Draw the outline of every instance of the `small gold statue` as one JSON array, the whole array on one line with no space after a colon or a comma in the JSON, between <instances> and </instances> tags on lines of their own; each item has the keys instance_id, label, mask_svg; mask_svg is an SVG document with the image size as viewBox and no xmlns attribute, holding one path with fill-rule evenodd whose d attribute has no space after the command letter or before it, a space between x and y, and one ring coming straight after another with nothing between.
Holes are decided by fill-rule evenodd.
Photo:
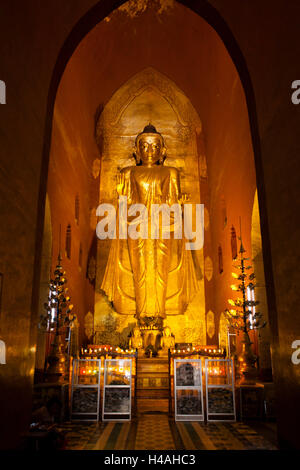
<instances>
[{"instance_id":1,"label":"small gold statue","mask_svg":"<svg viewBox=\"0 0 300 470\"><path fill-rule=\"evenodd\" d=\"M163 335L161 338L161 348L164 349L171 349L175 347L175 340L173 335L171 335L171 331L169 327L167 326L165 326L163 330Z\"/></svg>"},{"instance_id":2,"label":"small gold statue","mask_svg":"<svg viewBox=\"0 0 300 470\"><path fill-rule=\"evenodd\" d=\"M143 341L139 327L136 326L133 330L133 335L130 337L129 342L129 347L133 349L139 349L143 347Z\"/></svg>"}]
</instances>

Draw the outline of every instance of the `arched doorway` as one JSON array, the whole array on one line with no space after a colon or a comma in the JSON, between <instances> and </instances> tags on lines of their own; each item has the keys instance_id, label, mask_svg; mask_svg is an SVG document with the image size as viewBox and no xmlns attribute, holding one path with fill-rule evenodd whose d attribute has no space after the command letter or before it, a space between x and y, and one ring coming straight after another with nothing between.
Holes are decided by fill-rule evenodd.
<instances>
[{"instance_id":1,"label":"arched doorway","mask_svg":"<svg viewBox=\"0 0 300 470\"><path fill-rule=\"evenodd\" d=\"M52 85L57 92L55 104L53 96L49 95L54 112L50 165L48 185L52 194L58 175L60 191L68 196L55 202L58 216L55 224L64 223L66 227L72 226L72 221L64 219L74 205L74 185L81 201L85 198L85 224L72 231L72 246L79 246L87 269L82 269L78 276L73 254L64 261L69 274L72 300L77 303L81 326L83 315L93 310L92 299L97 281L95 264L96 250L95 243L96 207L99 201L98 191L104 157L101 141L96 143L95 124L112 95L133 76L150 65L176 83L184 92L201 117L206 137L196 139L200 168L199 183L202 187L201 197L207 208L207 233L204 257L205 308L213 322L205 339L211 344L217 344L218 330L216 326L226 303L231 260L229 254L228 233L232 223L237 227L237 220L242 212L244 237L247 250L251 249L251 206L255 189L257 184L263 202L263 181L260 169L259 141L256 126L255 109L250 79L241 54L227 27L221 22L215 21L212 9L204 3L203 17L216 29L190 10L176 4L167 22L171 35L162 32L160 19L156 12L144 11L155 33L156 48L153 42L149 48L149 30L145 32L145 24L124 3L124 8L116 11L96 24L88 14L81 32L72 43L72 55L63 50ZM168 36L174 42L178 39L178 31L182 32L180 39L185 40L172 48L164 43ZM223 270L217 268L218 247L222 248ZM54 175L54 168L58 166L58 160L68 177L64 180L63 173ZM189 20L199 33L198 42L187 30L191 30ZM124 28L115 39L116 24L123 24ZM267 227L264 221L263 228L267 247ZM135 22L136 28L128 29L128 23ZM178 22L190 26L178 29ZM107 54L105 48L108 43L110 48ZM53 247L57 252L57 239ZM130 58L124 56L130 50ZM162 10L167 17L170 12ZM84 340L83 331L80 340ZM244 179L247 183L245 191ZM132 29L133 38L129 33Z\"/></svg>"},{"instance_id":2,"label":"arched doorway","mask_svg":"<svg viewBox=\"0 0 300 470\"><path fill-rule=\"evenodd\" d=\"M167 77L174 76L175 83L181 83L183 89L201 116L205 137L198 135L196 142L200 171L198 184L202 185L201 200L205 205L207 217L204 257L206 261L203 271L206 296L206 312L213 311L217 321L225 306L227 294L228 275L231 261L228 248L228 232L232 222L237 226L237 217L245 213L245 231L249 250L251 219L249 205L252 200L256 184L254 161L250 129L253 123L248 120L248 107L251 91L244 94L241 78L246 81L246 70L239 76L236 66L216 32L208 23L183 6L176 3L173 9L134 11L125 5L95 26L83 39L70 59L61 79L56 98L54 115L50 165L48 185L55 187L59 178L61 192L69 194L68 199L55 200L58 210L56 224L70 225L70 220L63 220L67 212L71 213L76 195L72 195L74 177L82 192L88 195L85 208L87 220L84 228L76 223L76 227L72 228L72 239L87 255L86 261L89 266L95 262L95 236L89 230L95 228L96 222L95 212L98 202L98 185L103 157L102 143L93 138L95 123L113 93L144 64L157 63L158 70L163 71ZM72 289L82 316L93 309L91 298L95 284L95 277L89 275L89 283L81 278L89 270L84 268L78 276L73 257L65 261L69 273L77 278ZM171 55L165 52L170 50L169 44L161 48L150 46L146 36L151 33L159 45L168 37L171 43L178 42ZM217 268L216 252L223 242L224 269L220 272ZM59 159L61 168L70 169L68 178L64 178L52 172ZM83 283L88 287L88 301L79 302ZM103 66L104 48L106 43L111 44L110 55L106 55L105 70ZM124 33L124 48L132 51L124 60L124 50L118 46ZM215 334L208 340L213 344L217 343L218 328L214 328ZM231 41L232 53L237 62L237 48ZM164 15L164 26L168 33L162 31L160 15ZM187 32L192 24L197 35L192 36ZM135 28L132 34L127 33L132 21ZM242 177L248 178L247 189L241 182ZM123 29L116 33L116 26L121 24ZM177 39L179 22L182 35ZM226 224L222 218L226 205ZM193 75L188 74L193 64ZM240 181L236 188L236 175ZM54 253L58 242L54 240ZM107 81L107 69L111 78ZM52 232L58 233L57 226Z\"/></svg>"}]
</instances>

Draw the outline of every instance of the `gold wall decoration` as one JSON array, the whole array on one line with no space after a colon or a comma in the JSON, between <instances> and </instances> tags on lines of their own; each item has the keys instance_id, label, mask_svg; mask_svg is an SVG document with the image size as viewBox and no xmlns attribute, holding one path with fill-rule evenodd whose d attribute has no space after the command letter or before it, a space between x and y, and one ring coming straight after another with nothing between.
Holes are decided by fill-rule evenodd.
<instances>
[{"instance_id":1,"label":"gold wall decoration","mask_svg":"<svg viewBox=\"0 0 300 470\"><path fill-rule=\"evenodd\" d=\"M84 331L87 338L90 339L92 338L94 331L94 317L92 313L90 312L89 312L85 315L84 320Z\"/></svg>"},{"instance_id":2,"label":"gold wall decoration","mask_svg":"<svg viewBox=\"0 0 300 470\"><path fill-rule=\"evenodd\" d=\"M209 229L210 223L210 217L208 209L205 206L204 208L204 229L207 231Z\"/></svg>"},{"instance_id":3,"label":"gold wall decoration","mask_svg":"<svg viewBox=\"0 0 300 470\"><path fill-rule=\"evenodd\" d=\"M229 324L223 312L222 312L220 316L219 325L219 333L218 331L219 339L219 347L223 349L227 348L228 336L228 328Z\"/></svg>"},{"instance_id":4,"label":"gold wall decoration","mask_svg":"<svg viewBox=\"0 0 300 470\"><path fill-rule=\"evenodd\" d=\"M213 263L210 257L208 255L205 259L204 266L204 270L205 276L208 281L212 281L211 280L213 276Z\"/></svg>"},{"instance_id":5,"label":"gold wall decoration","mask_svg":"<svg viewBox=\"0 0 300 470\"><path fill-rule=\"evenodd\" d=\"M209 337L210 338L212 338L214 336L215 332L215 323L214 314L210 309L209 312L207 314L206 321L207 329L207 333Z\"/></svg>"},{"instance_id":6,"label":"gold wall decoration","mask_svg":"<svg viewBox=\"0 0 300 470\"><path fill-rule=\"evenodd\" d=\"M95 159L94 160L92 166L92 174L95 180L100 174L101 163L99 158Z\"/></svg>"}]
</instances>

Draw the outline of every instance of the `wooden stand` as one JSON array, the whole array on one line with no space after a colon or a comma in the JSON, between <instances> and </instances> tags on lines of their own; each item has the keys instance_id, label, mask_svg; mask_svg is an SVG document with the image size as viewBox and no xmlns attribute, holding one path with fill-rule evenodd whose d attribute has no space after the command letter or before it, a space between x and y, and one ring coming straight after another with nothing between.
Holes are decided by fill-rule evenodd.
<instances>
[{"instance_id":1,"label":"wooden stand","mask_svg":"<svg viewBox=\"0 0 300 470\"><path fill-rule=\"evenodd\" d=\"M69 394L70 392L70 388L68 383L62 383L56 382L54 383L42 383L34 385L34 390L33 405L36 409L46 404L51 397L57 397L61 403L60 423L69 419L69 406L70 398Z\"/></svg>"},{"instance_id":2,"label":"wooden stand","mask_svg":"<svg viewBox=\"0 0 300 470\"><path fill-rule=\"evenodd\" d=\"M239 416L240 420L248 420L246 419L262 420L263 409L264 385L259 383L253 384L237 384L236 389L237 407L239 411Z\"/></svg>"}]
</instances>

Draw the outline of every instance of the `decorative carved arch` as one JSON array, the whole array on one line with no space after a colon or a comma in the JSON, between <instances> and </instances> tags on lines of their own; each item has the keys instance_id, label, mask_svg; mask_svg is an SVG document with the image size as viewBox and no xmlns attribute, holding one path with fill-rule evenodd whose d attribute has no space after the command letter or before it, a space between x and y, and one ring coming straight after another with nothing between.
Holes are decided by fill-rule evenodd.
<instances>
[{"instance_id":1,"label":"decorative carved arch","mask_svg":"<svg viewBox=\"0 0 300 470\"><path fill-rule=\"evenodd\" d=\"M165 162L166 166L176 166L181 172L182 190L190 195L193 202L200 202L199 159L196 137L201 134L202 124L197 112L188 98L173 81L153 68L148 67L133 76L115 92L104 108L96 124L96 139L102 159L100 180L100 201L112 202L116 195L116 176L120 168L136 164L133 155L133 149L136 136L150 120L151 115L159 116L160 126L157 130L164 136L169 151ZM132 123L132 118L128 119L128 113L140 105L143 99L143 95L150 97L151 104L143 107L144 119L139 120L135 117L136 122ZM171 118L167 121L162 118L163 114L152 107L156 105L170 109Z\"/></svg>"},{"instance_id":2,"label":"decorative carved arch","mask_svg":"<svg viewBox=\"0 0 300 470\"><path fill-rule=\"evenodd\" d=\"M126 108L139 96L147 90L151 89L159 94L169 103L182 127L197 129L197 133L201 132L202 126L198 114L190 101L182 91L177 87L175 83L153 68L149 67L136 74L114 93L111 99L107 104L97 123L96 130L96 136L98 145L100 145L103 127L109 128L117 125Z\"/></svg>"}]
</instances>

